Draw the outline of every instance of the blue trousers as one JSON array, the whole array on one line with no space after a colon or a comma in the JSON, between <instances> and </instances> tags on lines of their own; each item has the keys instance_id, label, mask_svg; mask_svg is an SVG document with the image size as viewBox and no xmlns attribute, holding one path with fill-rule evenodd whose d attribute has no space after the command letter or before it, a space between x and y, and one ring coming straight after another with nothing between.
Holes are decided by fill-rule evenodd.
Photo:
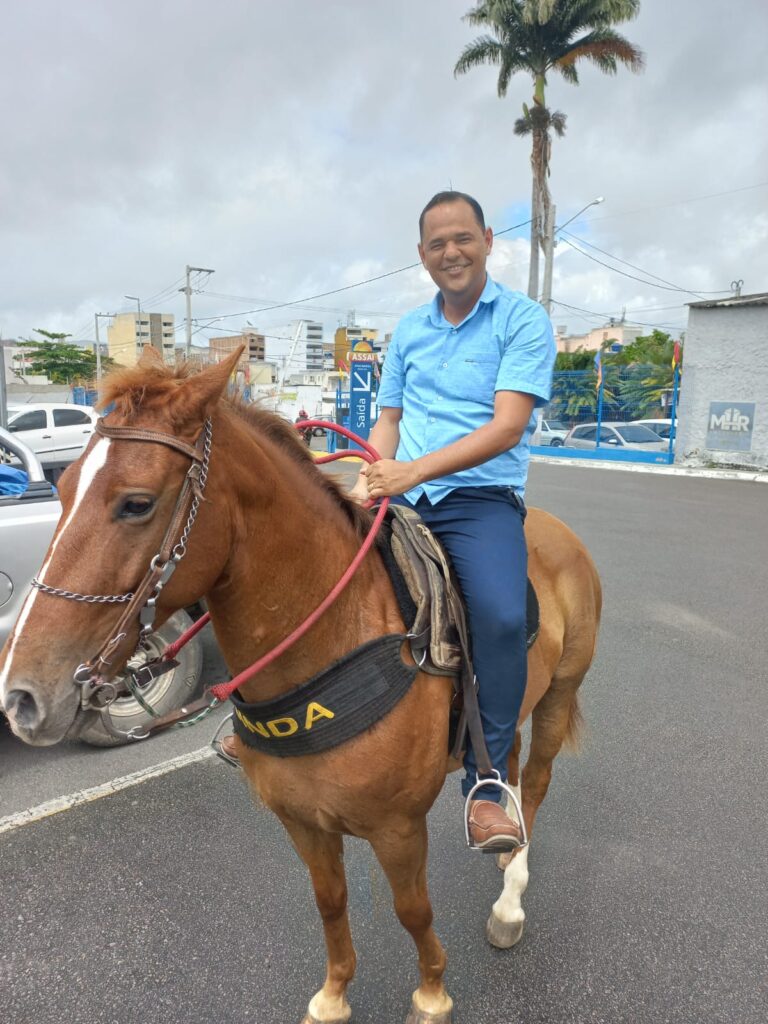
<instances>
[{"instance_id":1,"label":"blue trousers","mask_svg":"<svg viewBox=\"0 0 768 1024\"><path fill-rule=\"evenodd\" d=\"M493 766L507 780L507 759L514 742L516 727L527 679L526 619L527 573L527 551L523 529L525 510L522 500L509 487L471 487L454 490L434 506L423 495L414 506L448 552L459 581L467 610L475 673L478 681L478 699L486 744ZM462 790L465 797L477 779L477 765L470 744L467 749ZM478 797L500 801L502 795L498 789L490 787L477 792ZM398 497L392 501L409 504L404 498Z\"/></svg>"}]
</instances>

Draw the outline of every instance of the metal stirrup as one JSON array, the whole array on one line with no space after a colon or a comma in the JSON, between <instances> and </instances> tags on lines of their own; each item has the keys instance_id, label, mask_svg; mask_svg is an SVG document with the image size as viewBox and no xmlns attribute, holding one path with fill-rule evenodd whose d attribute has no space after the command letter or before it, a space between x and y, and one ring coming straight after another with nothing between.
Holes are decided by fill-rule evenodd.
<instances>
[{"instance_id":1,"label":"metal stirrup","mask_svg":"<svg viewBox=\"0 0 768 1024\"><path fill-rule=\"evenodd\" d=\"M231 766L239 768L241 767L239 760L230 756L224 750L220 736L227 724L233 721L234 713L231 713L221 720L210 742L210 746L219 757Z\"/></svg>"},{"instance_id":2,"label":"metal stirrup","mask_svg":"<svg viewBox=\"0 0 768 1024\"><path fill-rule=\"evenodd\" d=\"M470 790L466 797L464 811L465 836L468 848L483 853L497 853L502 851L477 847L471 840L469 821L471 803L477 791L488 786L492 786L506 793L513 803L521 834L521 843L513 848L516 850L525 848L529 841L520 803L517 796L511 786L502 780L498 770L493 769L491 775L482 777L477 776L477 781Z\"/></svg>"}]
</instances>

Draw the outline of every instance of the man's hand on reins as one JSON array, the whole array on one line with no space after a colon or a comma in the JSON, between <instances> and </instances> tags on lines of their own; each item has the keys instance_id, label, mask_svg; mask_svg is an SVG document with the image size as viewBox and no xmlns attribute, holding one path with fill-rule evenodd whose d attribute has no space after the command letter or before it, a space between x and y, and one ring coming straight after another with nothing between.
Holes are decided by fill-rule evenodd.
<instances>
[{"instance_id":1,"label":"man's hand on reins","mask_svg":"<svg viewBox=\"0 0 768 1024\"><path fill-rule=\"evenodd\" d=\"M403 462L390 459L381 459L372 464L362 467L358 484L365 478L368 492L371 498L378 499L383 497L400 495L418 485L420 479L414 462Z\"/></svg>"}]
</instances>

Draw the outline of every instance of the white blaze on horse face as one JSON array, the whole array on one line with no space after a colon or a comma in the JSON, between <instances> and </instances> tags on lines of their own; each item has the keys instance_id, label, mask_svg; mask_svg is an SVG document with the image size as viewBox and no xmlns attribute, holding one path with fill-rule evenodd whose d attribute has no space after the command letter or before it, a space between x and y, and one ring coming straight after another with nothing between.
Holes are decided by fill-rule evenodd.
<instances>
[{"instance_id":1,"label":"white blaze on horse face","mask_svg":"<svg viewBox=\"0 0 768 1024\"><path fill-rule=\"evenodd\" d=\"M99 438L80 468L75 498L72 508L65 522L60 527L49 550L47 558L37 577L42 583L63 536L79 509L98 472L105 464L110 444L109 438ZM34 604L40 593L36 588L31 588L9 639L5 664L0 671L0 704L4 703L7 681L9 677L15 648Z\"/></svg>"}]
</instances>

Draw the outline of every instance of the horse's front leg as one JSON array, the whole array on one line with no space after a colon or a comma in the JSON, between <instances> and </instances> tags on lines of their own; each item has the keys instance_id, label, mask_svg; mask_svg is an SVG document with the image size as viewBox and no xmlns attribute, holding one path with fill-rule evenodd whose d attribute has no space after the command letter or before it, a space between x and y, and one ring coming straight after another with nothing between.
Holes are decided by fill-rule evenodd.
<instances>
[{"instance_id":1,"label":"horse's front leg","mask_svg":"<svg viewBox=\"0 0 768 1024\"><path fill-rule=\"evenodd\" d=\"M323 986L312 998L302 1024L346 1024L352 1014L346 996L346 990L355 972L356 956L352 943L347 911L347 888L343 862L343 841L341 835L327 833L301 825L292 821L283 821L300 856L309 869L318 907L323 923L327 952L327 974Z\"/></svg>"},{"instance_id":2,"label":"horse's front leg","mask_svg":"<svg viewBox=\"0 0 768 1024\"><path fill-rule=\"evenodd\" d=\"M428 894L426 876L427 852L427 834L425 818L415 822L411 821L391 823L386 831L370 838L370 842L392 888L395 910L401 923L410 934L416 945L419 959L420 985L413 995L413 1002L406 1024L452 1024L452 1002L442 982L447 957L432 927L433 914Z\"/></svg>"}]
</instances>

